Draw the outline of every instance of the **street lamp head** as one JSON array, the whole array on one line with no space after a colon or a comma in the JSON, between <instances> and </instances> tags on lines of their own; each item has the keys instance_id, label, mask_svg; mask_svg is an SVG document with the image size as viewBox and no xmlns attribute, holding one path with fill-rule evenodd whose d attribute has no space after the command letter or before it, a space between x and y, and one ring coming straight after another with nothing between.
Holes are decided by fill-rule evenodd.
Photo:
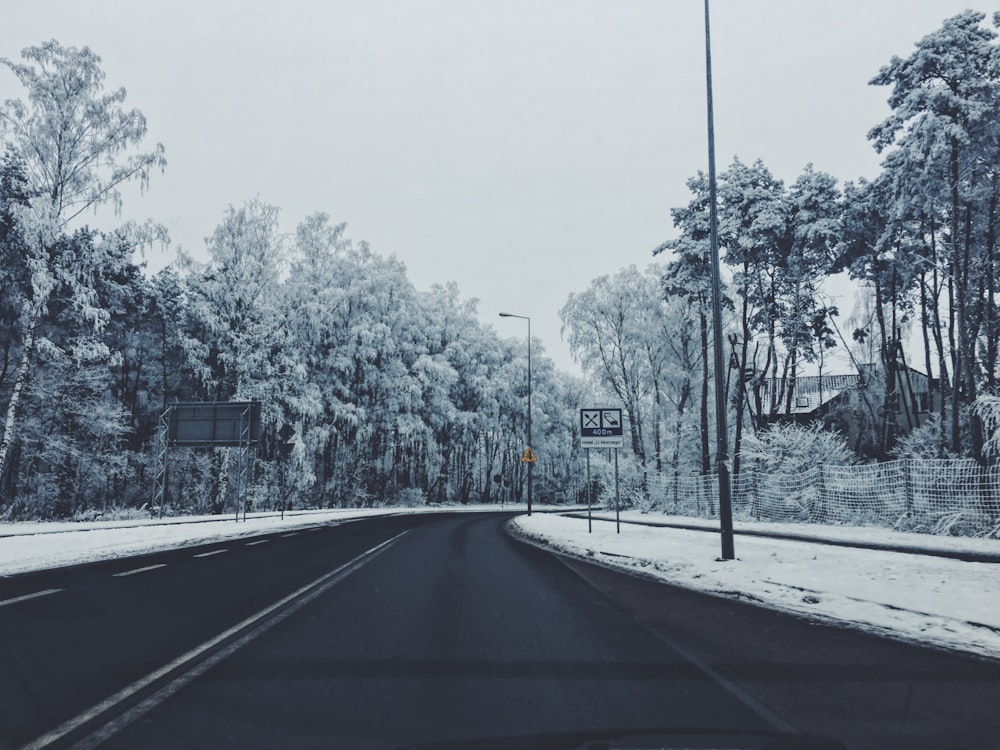
<instances>
[{"instance_id":1,"label":"street lamp head","mask_svg":"<svg viewBox=\"0 0 1000 750\"><path fill-rule=\"evenodd\" d=\"M530 320L530 317L521 315L514 314L506 312L500 312L499 315L500 317L511 318L517 318L526 320Z\"/></svg>"}]
</instances>

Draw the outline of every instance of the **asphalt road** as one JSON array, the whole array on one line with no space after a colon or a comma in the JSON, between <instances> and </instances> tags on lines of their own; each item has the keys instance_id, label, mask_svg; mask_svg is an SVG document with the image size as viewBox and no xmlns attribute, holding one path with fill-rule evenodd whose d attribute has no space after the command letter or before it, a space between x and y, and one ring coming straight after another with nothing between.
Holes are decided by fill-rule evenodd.
<instances>
[{"instance_id":1,"label":"asphalt road","mask_svg":"<svg viewBox=\"0 0 1000 750\"><path fill-rule=\"evenodd\" d=\"M916 750L995 750L1000 734L1000 666L805 621L737 601L707 596L557 558L506 536L500 514L384 518L229 542L0 580L0 747L213 748L571 748L606 739L605 747L769 748ZM819 735L830 740L781 739L784 734Z\"/></svg>"}]
</instances>

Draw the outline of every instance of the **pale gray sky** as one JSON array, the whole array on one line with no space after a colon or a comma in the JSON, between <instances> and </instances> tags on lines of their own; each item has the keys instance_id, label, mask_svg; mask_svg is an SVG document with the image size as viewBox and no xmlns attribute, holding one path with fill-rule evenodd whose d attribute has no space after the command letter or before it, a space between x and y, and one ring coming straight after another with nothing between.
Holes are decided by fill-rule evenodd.
<instances>
[{"instance_id":1,"label":"pale gray sky","mask_svg":"<svg viewBox=\"0 0 1000 750\"><path fill-rule=\"evenodd\" d=\"M321 210L348 224L348 235L404 262L418 289L456 280L465 298L478 298L481 318L505 336L524 335L523 324L496 318L501 310L532 317L532 329L560 368L574 369L559 333L558 311L572 292L584 290L591 279L631 264L648 265L652 248L673 235L669 209L689 201L685 180L706 166L703 0L141 0L32 0L7 9L0 27L0 54L17 60L21 49L53 37L64 45L89 46L102 58L109 86L128 88L128 103L147 115L150 142L163 142L169 164L143 197L127 197L125 217L157 219L168 227L174 244L148 258L153 270L170 262L178 245L198 257L226 208L256 196L282 210L282 230L291 234L304 216ZM760 157L777 176L791 183L809 162L843 181L877 174L879 159L866 140L868 130L887 115L887 91L866 85L893 54L908 55L915 41L970 5L967 0L712 0L712 28L717 156L720 171L736 156L748 163ZM0 73L0 99L23 96L12 75Z\"/></svg>"}]
</instances>

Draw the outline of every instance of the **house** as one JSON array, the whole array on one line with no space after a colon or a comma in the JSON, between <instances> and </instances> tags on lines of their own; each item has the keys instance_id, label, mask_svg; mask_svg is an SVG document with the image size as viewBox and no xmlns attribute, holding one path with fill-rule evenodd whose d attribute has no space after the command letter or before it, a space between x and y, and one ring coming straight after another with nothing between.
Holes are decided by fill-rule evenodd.
<instances>
[{"instance_id":1,"label":"house","mask_svg":"<svg viewBox=\"0 0 1000 750\"><path fill-rule=\"evenodd\" d=\"M862 366L860 374L799 376L795 379L790 402L788 398L789 380L772 378L759 381L761 413L757 418L758 424L773 422L790 422L805 425L821 422L840 430L853 445L859 445L863 427L879 426L881 432L893 435L908 433L925 422L930 410L935 407L934 396L938 386L936 380L915 369L898 363L894 392L888 400L891 410L886 424L886 377L875 365ZM774 416L770 416L773 398L776 405Z\"/></svg>"}]
</instances>

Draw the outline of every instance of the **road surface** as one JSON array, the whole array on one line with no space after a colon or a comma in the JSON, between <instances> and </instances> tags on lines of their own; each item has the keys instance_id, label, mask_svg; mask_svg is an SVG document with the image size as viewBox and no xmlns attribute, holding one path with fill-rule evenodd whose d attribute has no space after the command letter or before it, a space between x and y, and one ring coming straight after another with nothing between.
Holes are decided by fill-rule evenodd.
<instances>
[{"instance_id":1,"label":"road surface","mask_svg":"<svg viewBox=\"0 0 1000 750\"><path fill-rule=\"evenodd\" d=\"M388 517L262 536L0 580L0 747L209 748L574 748L605 740L603 747L832 748L935 750L995 748L1000 731L1000 665L917 647L772 612L743 602L700 594L558 558L507 536L504 514Z\"/></svg>"}]
</instances>

